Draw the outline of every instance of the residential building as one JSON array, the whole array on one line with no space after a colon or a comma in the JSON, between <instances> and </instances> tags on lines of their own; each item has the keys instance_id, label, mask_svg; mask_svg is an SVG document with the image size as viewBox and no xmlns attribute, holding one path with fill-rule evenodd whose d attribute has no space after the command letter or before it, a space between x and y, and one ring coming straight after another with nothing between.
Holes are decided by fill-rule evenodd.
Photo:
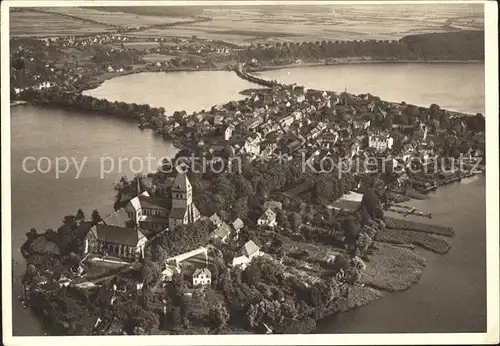
<instances>
[{"instance_id":1,"label":"residential building","mask_svg":"<svg viewBox=\"0 0 500 346\"><path fill-rule=\"evenodd\" d=\"M167 264L165 268L162 272L161 275L162 281L167 282L171 281L173 277L173 275L182 273L179 267L175 265L171 265Z\"/></svg>"},{"instance_id":2,"label":"residential building","mask_svg":"<svg viewBox=\"0 0 500 346\"><path fill-rule=\"evenodd\" d=\"M262 148L260 153L261 157L271 157L273 153L277 146L276 143L272 143L267 145L266 145Z\"/></svg>"},{"instance_id":3,"label":"residential building","mask_svg":"<svg viewBox=\"0 0 500 346\"><path fill-rule=\"evenodd\" d=\"M260 248L256 245L254 241L250 240L246 242L240 251L241 255L245 256L251 259L257 256L261 255Z\"/></svg>"},{"instance_id":4,"label":"residential building","mask_svg":"<svg viewBox=\"0 0 500 346\"><path fill-rule=\"evenodd\" d=\"M237 240L239 236L239 234L241 230L244 226L244 222L239 218L238 218L234 221L233 221L232 225L231 225L234 232L234 236L233 239Z\"/></svg>"},{"instance_id":5,"label":"residential building","mask_svg":"<svg viewBox=\"0 0 500 346\"><path fill-rule=\"evenodd\" d=\"M329 149L333 148L334 146L337 142L339 138L339 134L335 131L331 132L327 132L322 134L318 137L317 142L322 148Z\"/></svg>"},{"instance_id":6,"label":"residential building","mask_svg":"<svg viewBox=\"0 0 500 346\"><path fill-rule=\"evenodd\" d=\"M302 147L303 143L299 140L295 140L286 145L286 146L284 149L284 150L287 154L291 154L295 152Z\"/></svg>"},{"instance_id":7,"label":"residential building","mask_svg":"<svg viewBox=\"0 0 500 346\"><path fill-rule=\"evenodd\" d=\"M272 210L268 208L257 221L257 225L265 227L275 228L277 222L276 219L276 213Z\"/></svg>"},{"instance_id":8,"label":"residential building","mask_svg":"<svg viewBox=\"0 0 500 346\"><path fill-rule=\"evenodd\" d=\"M294 121L295 120L293 115L291 114L289 115L285 115L278 118L277 121L280 126L285 129L287 129Z\"/></svg>"},{"instance_id":9,"label":"residential building","mask_svg":"<svg viewBox=\"0 0 500 346\"><path fill-rule=\"evenodd\" d=\"M216 228L212 234L212 238L222 243L226 243L229 239L230 236L232 232L232 228L225 222L223 221L217 225Z\"/></svg>"},{"instance_id":10,"label":"residential building","mask_svg":"<svg viewBox=\"0 0 500 346\"><path fill-rule=\"evenodd\" d=\"M260 144L261 138L259 134L253 134L249 135L245 140L244 147L243 147L246 153L253 155L259 155L260 153Z\"/></svg>"},{"instance_id":11,"label":"residential building","mask_svg":"<svg viewBox=\"0 0 500 346\"><path fill-rule=\"evenodd\" d=\"M210 285L211 283L211 271L206 268L202 268L204 269L197 268L193 274L192 279L192 283L194 287L201 286Z\"/></svg>"},{"instance_id":12,"label":"residential building","mask_svg":"<svg viewBox=\"0 0 500 346\"><path fill-rule=\"evenodd\" d=\"M226 127L224 134L224 139L227 141L229 141L231 138L235 128L233 125L230 125Z\"/></svg>"},{"instance_id":13,"label":"residential building","mask_svg":"<svg viewBox=\"0 0 500 346\"><path fill-rule=\"evenodd\" d=\"M231 266L240 268L244 270L252 260L254 258L263 255L258 246L251 240L247 241L239 252L239 256L234 257L231 263Z\"/></svg>"},{"instance_id":14,"label":"residential building","mask_svg":"<svg viewBox=\"0 0 500 346\"><path fill-rule=\"evenodd\" d=\"M393 139L390 135L386 134L373 134L369 136L368 141L368 146L369 148L373 148L377 151L384 151L388 149L391 149L393 145Z\"/></svg>"},{"instance_id":15,"label":"residential building","mask_svg":"<svg viewBox=\"0 0 500 346\"><path fill-rule=\"evenodd\" d=\"M360 129L363 130L368 129L366 128L370 127L371 121L369 120L363 119L359 119L361 120L355 120L353 123L354 128Z\"/></svg>"}]
</instances>

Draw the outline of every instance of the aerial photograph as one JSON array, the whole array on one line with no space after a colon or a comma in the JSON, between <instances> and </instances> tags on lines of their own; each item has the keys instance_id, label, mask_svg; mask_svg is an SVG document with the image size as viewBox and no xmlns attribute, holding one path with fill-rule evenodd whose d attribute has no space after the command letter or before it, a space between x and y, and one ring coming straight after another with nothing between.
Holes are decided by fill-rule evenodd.
<instances>
[{"instance_id":1,"label":"aerial photograph","mask_svg":"<svg viewBox=\"0 0 500 346\"><path fill-rule=\"evenodd\" d=\"M60 3L47 8L33 1L31 6L8 6L10 93L11 262L12 280L3 283L12 288L12 336L315 334L410 333L487 333L486 171L485 118L498 115L485 113L485 12L483 3L298 4L146 6L131 2L126 6Z\"/></svg>"}]
</instances>

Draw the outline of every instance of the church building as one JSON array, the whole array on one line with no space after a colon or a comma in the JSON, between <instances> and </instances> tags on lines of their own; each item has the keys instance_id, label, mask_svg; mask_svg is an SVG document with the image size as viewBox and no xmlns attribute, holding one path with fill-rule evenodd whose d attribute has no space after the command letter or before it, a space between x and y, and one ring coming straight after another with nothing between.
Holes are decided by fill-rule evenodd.
<instances>
[{"instance_id":1,"label":"church building","mask_svg":"<svg viewBox=\"0 0 500 346\"><path fill-rule=\"evenodd\" d=\"M156 233L162 231L167 228L171 230L177 225L187 224L196 222L200 218L200 214L193 202L192 197L192 187L187 176L184 172L179 172L174 181L172 188L171 199L155 197L151 197L145 192L131 199L125 208L129 216L136 224L139 228Z\"/></svg>"}]
</instances>

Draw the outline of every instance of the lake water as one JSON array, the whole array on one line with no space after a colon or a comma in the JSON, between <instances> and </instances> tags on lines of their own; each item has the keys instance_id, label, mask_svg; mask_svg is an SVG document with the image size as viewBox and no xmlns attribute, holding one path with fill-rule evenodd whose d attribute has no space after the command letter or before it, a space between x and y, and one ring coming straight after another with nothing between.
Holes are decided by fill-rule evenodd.
<instances>
[{"instance_id":1,"label":"lake water","mask_svg":"<svg viewBox=\"0 0 500 346\"><path fill-rule=\"evenodd\" d=\"M394 293L385 293L383 298L364 307L323 320L318 325L317 333L437 333L486 332L486 224L485 179L483 175L465 179L462 183L442 187L431 195L430 200L412 201L405 204L415 206L420 211L433 213L432 220L414 216L406 217L412 220L449 226L455 228L456 234L451 240L452 247L448 253L443 255L420 249L416 250L427 259L428 263L419 282L411 286L407 291Z\"/></svg>"},{"instance_id":2,"label":"lake water","mask_svg":"<svg viewBox=\"0 0 500 346\"><path fill-rule=\"evenodd\" d=\"M33 226L40 231L60 226L62 217L82 208L87 215L97 208L103 216L112 210L113 198L113 183L137 166L129 167L126 161L118 170L118 158L146 157L149 153L151 157L173 156L176 151L172 144L148 131L140 131L133 123L97 114L92 115L71 110L57 110L26 106L11 108L12 140L12 244L14 266L13 335L40 335L41 331L38 323L28 310L23 309L15 297L20 293L18 276L24 272L25 263L18 249L24 240L25 233ZM485 327L485 183L483 177L466 184L455 185L440 189L430 201L414 201L418 208L434 213L433 222L456 227L457 234L453 241L453 246L448 255L424 254L430 262L420 281L406 292L386 294L383 299L365 307L321 322L317 332L390 332L478 331ZM369 92L388 100L400 100L425 106L435 103L447 108L475 113L484 111L484 67L479 64L377 64L373 65L353 65L266 71L263 75L283 81L295 81L308 87L343 90L346 85L350 93ZM86 93L114 101L124 101L163 106L169 112L183 109L190 112L243 97L239 90L256 86L238 78L233 73L220 71L187 73L148 73L121 77L105 82L98 88ZM73 157L79 165L87 157L79 178L75 180L76 170L74 166L56 180L55 174L25 173L22 167L23 159L29 156L39 158L46 155L53 162L57 156ZM100 177L101 157L115 158L114 172ZM33 162L28 162L27 169L34 169Z\"/></svg>"},{"instance_id":3,"label":"lake water","mask_svg":"<svg viewBox=\"0 0 500 346\"><path fill-rule=\"evenodd\" d=\"M227 71L201 71L197 72L173 72L169 73L151 72L127 75L108 80L95 89L83 93L98 98L105 98L111 101L121 101L140 104L147 104L158 107L164 107L168 115L180 109L190 113L204 109L209 110L212 106L228 102L232 100L239 100L245 97L239 93L244 89L256 87L255 85L236 76L235 72Z\"/></svg>"},{"instance_id":4,"label":"lake water","mask_svg":"<svg viewBox=\"0 0 500 346\"><path fill-rule=\"evenodd\" d=\"M149 130L140 131L135 124L104 115L83 113L61 109L48 109L30 106L11 107L12 147L12 246L14 265L14 276L23 275L26 263L18 249L24 241L24 234L33 227L42 232L46 229L60 227L63 216L75 213L80 207L88 217L95 208L104 216L112 211L114 196L113 184L125 173L130 177L140 168L135 161L123 161L119 165L118 158L126 158L141 157L145 161L149 152L151 157L159 159L164 156L173 157L177 151L171 142L167 142ZM80 176L76 180L77 170L72 163L67 172L56 179L54 169L45 174L25 172L22 166L25 157L49 157L54 168L56 157L68 157L71 162L75 162L82 168ZM20 283L16 278L13 290L13 325L14 335L39 335L40 329L28 310L23 309L16 298L20 293ZM30 171L36 169L36 163L31 160L26 162L26 169ZM112 173L101 175L101 166L104 172L111 171L111 160L106 157L113 158L115 168ZM40 167L43 172L49 167L46 159L42 159ZM152 170L156 170L155 162L151 159ZM61 168L65 167L61 160Z\"/></svg>"},{"instance_id":5,"label":"lake water","mask_svg":"<svg viewBox=\"0 0 500 346\"><path fill-rule=\"evenodd\" d=\"M347 88L347 92L356 94L367 93L377 96L384 100L398 102L404 101L411 104L427 107L434 103L445 109L475 114L479 112L484 114L485 84L484 79L484 64L474 63L434 63L430 64L418 63L376 63L374 64L359 64L337 65L314 67L299 67L288 69L263 71L260 75L268 79L272 79L286 83L295 83L311 88L323 90L343 91Z\"/></svg>"}]
</instances>

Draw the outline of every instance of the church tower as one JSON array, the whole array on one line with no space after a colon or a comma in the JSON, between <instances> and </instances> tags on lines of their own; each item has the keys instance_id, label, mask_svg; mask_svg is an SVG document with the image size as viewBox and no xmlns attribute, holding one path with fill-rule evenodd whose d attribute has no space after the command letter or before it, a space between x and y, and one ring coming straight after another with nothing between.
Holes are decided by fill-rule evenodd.
<instances>
[{"instance_id":1,"label":"church tower","mask_svg":"<svg viewBox=\"0 0 500 346\"><path fill-rule=\"evenodd\" d=\"M178 173L172 187L172 208L185 208L192 204L192 187L185 173Z\"/></svg>"},{"instance_id":2,"label":"church tower","mask_svg":"<svg viewBox=\"0 0 500 346\"><path fill-rule=\"evenodd\" d=\"M199 211L193 203L192 192L192 187L187 176L184 172L179 172L174 181L172 188L172 207L169 219L169 225L172 230L177 225L187 224L196 222L200 217Z\"/></svg>"}]
</instances>

